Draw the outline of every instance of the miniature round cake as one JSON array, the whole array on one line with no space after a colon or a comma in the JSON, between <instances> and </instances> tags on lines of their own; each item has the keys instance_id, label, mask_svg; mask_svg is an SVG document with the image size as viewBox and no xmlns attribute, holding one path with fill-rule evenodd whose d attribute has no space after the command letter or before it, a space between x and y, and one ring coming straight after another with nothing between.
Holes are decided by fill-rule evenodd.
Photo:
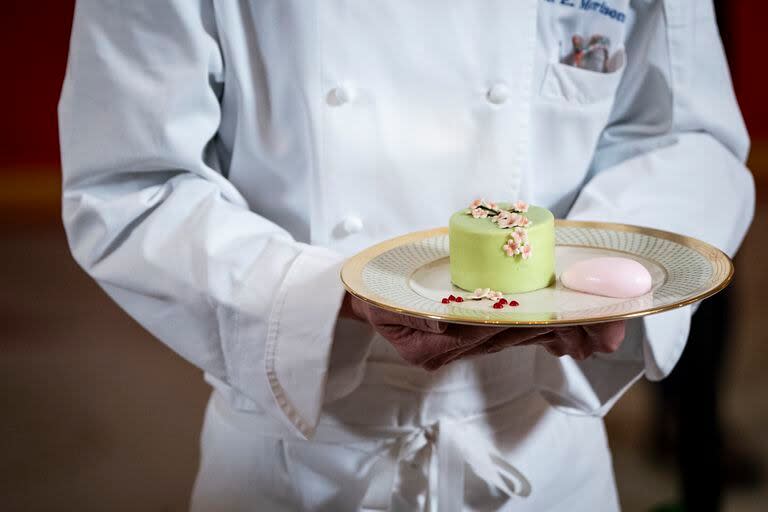
<instances>
[{"instance_id":1,"label":"miniature round cake","mask_svg":"<svg viewBox=\"0 0 768 512\"><path fill-rule=\"evenodd\" d=\"M514 203L497 203L475 200L470 206L453 214L449 222L449 248L451 281L457 286L465 290L489 289L507 293L522 293L547 287L555 281L554 257L555 243L554 215L545 208L529 205L521 201Z\"/></svg>"}]
</instances>

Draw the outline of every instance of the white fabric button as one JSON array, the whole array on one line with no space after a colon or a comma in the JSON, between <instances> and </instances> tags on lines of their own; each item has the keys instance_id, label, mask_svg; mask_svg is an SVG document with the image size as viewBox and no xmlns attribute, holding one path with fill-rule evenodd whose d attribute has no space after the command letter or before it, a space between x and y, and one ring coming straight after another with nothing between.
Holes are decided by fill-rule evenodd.
<instances>
[{"instance_id":1,"label":"white fabric button","mask_svg":"<svg viewBox=\"0 0 768 512\"><path fill-rule=\"evenodd\" d=\"M364 226L363 221L359 217L354 215L351 215L346 217L343 221L342 226L343 230L348 234L353 234L362 231Z\"/></svg>"},{"instance_id":2,"label":"white fabric button","mask_svg":"<svg viewBox=\"0 0 768 512\"><path fill-rule=\"evenodd\" d=\"M328 103L333 106L340 106L350 102L354 101L355 97L355 91L352 87L346 86L338 86L330 91L327 98Z\"/></svg>"},{"instance_id":3,"label":"white fabric button","mask_svg":"<svg viewBox=\"0 0 768 512\"><path fill-rule=\"evenodd\" d=\"M507 101L510 95L510 90L507 84L499 83L492 86L489 90L487 96L488 101L494 104L502 104Z\"/></svg>"}]
</instances>

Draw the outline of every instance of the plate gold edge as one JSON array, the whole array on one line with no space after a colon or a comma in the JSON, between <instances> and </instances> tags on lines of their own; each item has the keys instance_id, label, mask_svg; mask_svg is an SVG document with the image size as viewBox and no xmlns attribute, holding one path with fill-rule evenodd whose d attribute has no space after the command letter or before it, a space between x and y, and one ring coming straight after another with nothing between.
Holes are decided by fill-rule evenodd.
<instances>
[{"instance_id":1,"label":"plate gold edge","mask_svg":"<svg viewBox=\"0 0 768 512\"><path fill-rule=\"evenodd\" d=\"M349 258L342 266L340 276L344 288L352 295L368 303L389 311L406 315L468 325L492 325L512 327L559 326L584 325L636 318L669 311L698 302L714 295L728 286L733 278L735 270L731 258L716 247L695 238L667 231L627 224L556 219L555 223L556 227L573 227L602 229L643 234L672 241L694 250L706 258L713 265L712 287L692 297L670 304L633 312L595 317L583 321L562 319L531 321L481 319L459 315L432 314L401 308L367 289L362 279L362 271L365 264L377 256L395 247L414 241L448 233L448 227L443 227L414 232L387 240L366 249ZM720 265L724 265L727 270L723 269Z\"/></svg>"}]
</instances>

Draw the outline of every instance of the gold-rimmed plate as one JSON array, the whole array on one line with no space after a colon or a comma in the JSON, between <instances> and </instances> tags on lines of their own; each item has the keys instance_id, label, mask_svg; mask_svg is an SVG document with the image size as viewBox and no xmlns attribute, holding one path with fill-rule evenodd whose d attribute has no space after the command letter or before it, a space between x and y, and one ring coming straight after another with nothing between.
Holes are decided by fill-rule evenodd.
<instances>
[{"instance_id":1,"label":"gold-rimmed plate","mask_svg":"<svg viewBox=\"0 0 768 512\"><path fill-rule=\"evenodd\" d=\"M541 290L504 296L509 300L516 300L520 306L494 309L490 300L442 303L442 298L452 295L466 297L471 294L450 283L447 227L413 233L386 241L360 252L345 263L341 272L342 283L350 294L379 307L408 315L464 324L486 324L523 327L547 325L580 325L639 317L662 312L703 300L726 287L733 275L733 266L729 257L716 248L699 240L664 231L622 224L556 220L556 284ZM573 291L564 287L559 278L562 271L574 262L589 258L612 255L631 258L643 264L653 277L652 291L642 296L629 299L610 298Z\"/></svg>"}]
</instances>

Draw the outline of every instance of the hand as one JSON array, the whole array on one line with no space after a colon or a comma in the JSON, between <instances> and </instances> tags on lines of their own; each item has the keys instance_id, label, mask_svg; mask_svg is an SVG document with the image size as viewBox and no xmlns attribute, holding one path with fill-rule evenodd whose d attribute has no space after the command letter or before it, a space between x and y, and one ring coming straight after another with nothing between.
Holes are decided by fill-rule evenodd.
<instances>
[{"instance_id":1,"label":"hand","mask_svg":"<svg viewBox=\"0 0 768 512\"><path fill-rule=\"evenodd\" d=\"M555 356L569 355L581 360L596 352L613 352L618 348L624 336L624 322L591 326L555 329L547 328L509 328L447 324L439 321L403 315L372 306L347 294L341 311L342 316L355 317L372 325L375 330L391 343L405 361L428 370L435 370L455 360L481 354L501 351L506 348L521 345L540 344Z\"/></svg>"},{"instance_id":2,"label":"hand","mask_svg":"<svg viewBox=\"0 0 768 512\"><path fill-rule=\"evenodd\" d=\"M611 353L617 351L625 337L625 321L616 321L606 323L560 328L553 330L553 335L556 339L541 345L551 354L559 357L567 355L579 360L584 360L596 352Z\"/></svg>"}]
</instances>

